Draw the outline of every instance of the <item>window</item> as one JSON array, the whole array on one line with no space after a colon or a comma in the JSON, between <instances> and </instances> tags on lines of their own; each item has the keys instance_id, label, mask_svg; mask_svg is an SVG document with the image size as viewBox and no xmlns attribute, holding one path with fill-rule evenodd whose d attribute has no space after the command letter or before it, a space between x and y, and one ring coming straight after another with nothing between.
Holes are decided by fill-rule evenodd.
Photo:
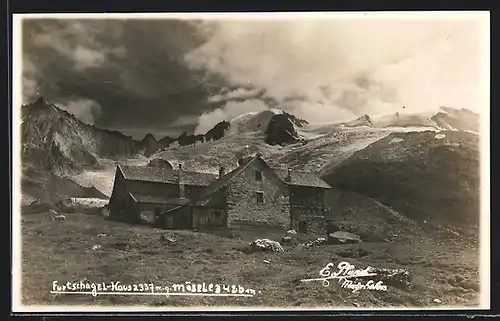
<instances>
[{"instance_id":1,"label":"window","mask_svg":"<svg viewBox=\"0 0 500 321\"><path fill-rule=\"evenodd\" d=\"M262 172L260 171L255 171L255 179L258 181L262 181Z\"/></svg>"},{"instance_id":2,"label":"window","mask_svg":"<svg viewBox=\"0 0 500 321\"><path fill-rule=\"evenodd\" d=\"M257 203L261 203L260 204L264 203L264 193L262 192L256 192L256 199Z\"/></svg>"},{"instance_id":3,"label":"window","mask_svg":"<svg viewBox=\"0 0 500 321\"><path fill-rule=\"evenodd\" d=\"M307 233L307 222L303 221L299 221L298 223L298 227L299 233Z\"/></svg>"}]
</instances>

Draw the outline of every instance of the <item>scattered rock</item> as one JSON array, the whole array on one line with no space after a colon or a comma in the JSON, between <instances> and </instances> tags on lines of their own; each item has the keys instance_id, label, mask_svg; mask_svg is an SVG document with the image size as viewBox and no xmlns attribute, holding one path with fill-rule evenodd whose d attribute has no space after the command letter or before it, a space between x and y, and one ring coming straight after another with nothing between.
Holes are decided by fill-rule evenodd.
<instances>
[{"instance_id":1,"label":"scattered rock","mask_svg":"<svg viewBox=\"0 0 500 321\"><path fill-rule=\"evenodd\" d=\"M259 251L285 252L284 251L284 250L279 242L274 241L267 239L256 239L256 240L250 243L249 245L250 249L250 253L253 253Z\"/></svg>"},{"instance_id":2,"label":"scattered rock","mask_svg":"<svg viewBox=\"0 0 500 321\"><path fill-rule=\"evenodd\" d=\"M163 243L170 244L174 244L177 242L173 239L168 237L164 234L163 233L160 237L160 239Z\"/></svg>"},{"instance_id":3,"label":"scattered rock","mask_svg":"<svg viewBox=\"0 0 500 321\"><path fill-rule=\"evenodd\" d=\"M100 245L93 245L92 248L92 250L98 250L102 248L102 246Z\"/></svg>"},{"instance_id":4,"label":"scattered rock","mask_svg":"<svg viewBox=\"0 0 500 321\"><path fill-rule=\"evenodd\" d=\"M270 262L271 261L267 260L262 261L267 264L270 264Z\"/></svg>"},{"instance_id":5,"label":"scattered rock","mask_svg":"<svg viewBox=\"0 0 500 321\"><path fill-rule=\"evenodd\" d=\"M292 229L293 230L288 230L286 233L290 235L295 235L298 233L296 231Z\"/></svg>"},{"instance_id":6,"label":"scattered rock","mask_svg":"<svg viewBox=\"0 0 500 321\"><path fill-rule=\"evenodd\" d=\"M319 245L327 244L327 239L322 237L321 237L314 240L309 241L305 243L301 244L301 246L303 246L307 248L314 246Z\"/></svg>"},{"instance_id":7,"label":"scattered rock","mask_svg":"<svg viewBox=\"0 0 500 321\"><path fill-rule=\"evenodd\" d=\"M287 245L293 244L292 243L292 238L290 236L287 236L283 237L281 241L282 241L282 244Z\"/></svg>"},{"instance_id":8,"label":"scattered rock","mask_svg":"<svg viewBox=\"0 0 500 321\"><path fill-rule=\"evenodd\" d=\"M355 234L343 231L336 231L338 232L331 233L329 234L328 243L331 244L340 244L355 243L359 243L362 241L361 240L360 236Z\"/></svg>"}]
</instances>

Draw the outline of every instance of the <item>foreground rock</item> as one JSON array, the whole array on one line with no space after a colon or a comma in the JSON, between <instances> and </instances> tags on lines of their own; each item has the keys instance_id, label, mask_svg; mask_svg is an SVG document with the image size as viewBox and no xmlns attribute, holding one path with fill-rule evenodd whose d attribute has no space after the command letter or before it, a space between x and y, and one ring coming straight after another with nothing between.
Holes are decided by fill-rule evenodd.
<instances>
[{"instance_id":1,"label":"foreground rock","mask_svg":"<svg viewBox=\"0 0 500 321\"><path fill-rule=\"evenodd\" d=\"M249 244L250 252L250 253L259 252L257 251L270 252L284 252L284 250L280 243L278 242L267 239L256 239L256 240Z\"/></svg>"},{"instance_id":2,"label":"foreground rock","mask_svg":"<svg viewBox=\"0 0 500 321\"><path fill-rule=\"evenodd\" d=\"M300 245L301 246L303 246L307 248L319 245L322 245L327 244L327 239L322 237L316 239L315 240L311 240L307 242Z\"/></svg>"},{"instance_id":3,"label":"foreground rock","mask_svg":"<svg viewBox=\"0 0 500 321\"><path fill-rule=\"evenodd\" d=\"M291 245L292 243L292 237L288 236L286 236L281 239L281 243L285 245Z\"/></svg>"},{"instance_id":4,"label":"foreground rock","mask_svg":"<svg viewBox=\"0 0 500 321\"><path fill-rule=\"evenodd\" d=\"M329 234L328 239L328 243L331 244L344 244L354 243L358 243L362 242L360 236L355 234L343 231L336 231L338 232L331 233Z\"/></svg>"},{"instance_id":5,"label":"foreground rock","mask_svg":"<svg viewBox=\"0 0 500 321\"><path fill-rule=\"evenodd\" d=\"M171 245L175 244L176 242L175 240L171 238L164 234L161 234L160 238L160 242L161 241L164 243Z\"/></svg>"}]
</instances>

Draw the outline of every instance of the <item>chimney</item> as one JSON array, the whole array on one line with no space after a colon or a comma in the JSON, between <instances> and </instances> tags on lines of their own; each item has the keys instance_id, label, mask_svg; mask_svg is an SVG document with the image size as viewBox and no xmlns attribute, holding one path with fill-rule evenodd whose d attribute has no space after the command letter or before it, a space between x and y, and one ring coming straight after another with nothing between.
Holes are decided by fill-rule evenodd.
<instances>
[{"instance_id":1,"label":"chimney","mask_svg":"<svg viewBox=\"0 0 500 321\"><path fill-rule=\"evenodd\" d=\"M222 165L219 170L219 179L222 178L225 174L225 169Z\"/></svg>"},{"instance_id":2,"label":"chimney","mask_svg":"<svg viewBox=\"0 0 500 321\"><path fill-rule=\"evenodd\" d=\"M286 181L289 182L291 182L291 172L290 168L288 168L287 173Z\"/></svg>"},{"instance_id":3,"label":"chimney","mask_svg":"<svg viewBox=\"0 0 500 321\"><path fill-rule=\"evenodd\" d=\"M185 191L184 184L182 178L182 164L179 164L178 167L179 168L178 173L177 179L178 179L179 192L179 196L180 198L184 198L185 196Z\"/></svg>"}]
</instances>

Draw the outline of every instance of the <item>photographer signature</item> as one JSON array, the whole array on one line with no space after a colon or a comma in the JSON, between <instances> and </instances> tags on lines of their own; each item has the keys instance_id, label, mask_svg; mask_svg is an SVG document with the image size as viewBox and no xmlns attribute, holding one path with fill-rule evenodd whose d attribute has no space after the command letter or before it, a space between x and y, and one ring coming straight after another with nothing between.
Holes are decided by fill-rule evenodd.
<instances>
[{"instance_id":1,"label":"photographer signature","mask_svg":"<svg viewBox=\"0 0 500 321\"><path fill-rule=\"evenodd\" d=\"M356 269L354 265L344 261L337 265L337 271L332 272L331 268L335 267L333 263L329 263L318 273L323 277L319 278L303 279L300 282L322 281L322 285L327 288L330 284L329 279L337 279L342 282L341 287L353 290L353 292L363 289L383 291L387 291L387 286L383 284L383 281L374 282L372 279L365 283L358 282L356 283L351 279L357 278L361 278L375 276L378 274L371 271L374 269L369 266L364 269Z\"/></svg>"}]
</instances>

